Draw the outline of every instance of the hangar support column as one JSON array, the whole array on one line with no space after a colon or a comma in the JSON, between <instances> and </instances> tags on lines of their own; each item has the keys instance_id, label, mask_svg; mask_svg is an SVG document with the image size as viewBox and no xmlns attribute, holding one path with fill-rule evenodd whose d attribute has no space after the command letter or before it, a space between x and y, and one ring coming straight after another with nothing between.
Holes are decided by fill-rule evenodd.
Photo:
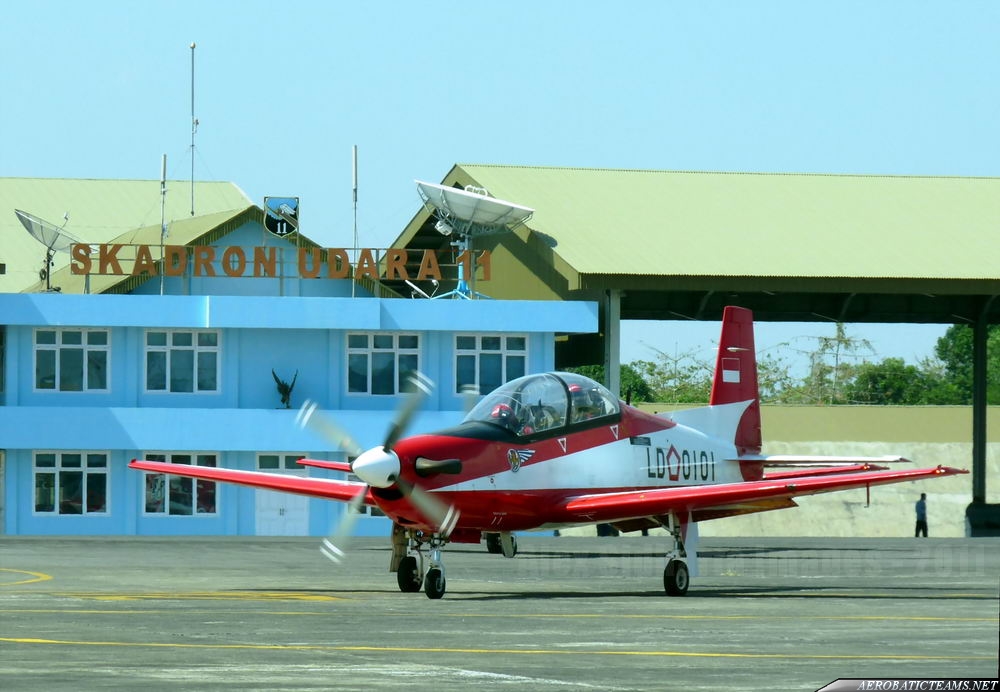
<instances>
[{"instance_id":1,"label":"hangar support column","mask_svg":"<svg viewBox=\"0 0 1000 692\"><path fill-rule=\"evenodd\" d=\"M966 513L969 535L973 537L988 536L1000 536L1000 504L986 504L987 410L987 371L988 311L996 296L987 299L973 327L973 393L972 408L973 412L972 487L972 502L967 508Z\"/></svg>"},{"instance_id":2,"label":"hangar support column","mask_svg":"<svg viewBox=\"0 0 1000 692\"><path fill-rule=\"evenodd\" d=\"M604 337L604 356L603 361L605 372L605 386L616 396L621 396L620 360L620 323L622 290L618 289L605 289L604 301L603 322L601 327Z\"/></svg>"}]
</instances>

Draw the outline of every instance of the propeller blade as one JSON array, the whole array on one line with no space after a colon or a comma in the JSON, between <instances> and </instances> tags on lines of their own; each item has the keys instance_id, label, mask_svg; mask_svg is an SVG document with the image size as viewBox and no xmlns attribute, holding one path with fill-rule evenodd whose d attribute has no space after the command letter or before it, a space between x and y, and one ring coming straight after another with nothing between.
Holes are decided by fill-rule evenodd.
<instances>
[{"instance_id":1,"label":"propeller blade","mask_svg":"<svg viewBox=\"0 0 1000 692\"><path fill-rule=\"evenodd\" d=\"M307 428L333 443L335 449L341 449L351 458L359 456L364 451L354 438L336 423L332 417L320 410L316 402L307 399L303 404L296 417L297 424L302 428Z\"/></svg>"},{"instance_id":2,"label":"propeller blade","mask_svg":"<svg viewBox=\"0 0 1000 692\"><path fill-rule=\"evenodd\" d=\"M454 506L447 504L430 493L415 485L409 483L400 478L395 482L411 504L433 524L441 535L448 536L454 528L461 513Z\"/></svg>"},{"instance_id":3,"label":"propeller blade","mask_svg":"<svg viewBox=\"0 0 1000 692\"><path fill-rule=\"evenodd\" d=\"M329 537L323 539L320 548L321 553L335 563L340 564L346 559L347 549L354 525L360 515L364 499L368 491L368 486L365 486L353 497L346 507L343 517Z\"/></svg>"},{"instance_id":4,"label":"propeller blade","mask_svg":"<svg viewBox=\"0 0 1000 692\"><path fill-rule=\"evenodd\" d=\"M390 451L403 435L411 420L425 399L432 391L434 383L420 372L412 372L409 379L414 391L408 395L401 406L389 430L383 447L386 452Z\"/></svg>"}]
</instances>

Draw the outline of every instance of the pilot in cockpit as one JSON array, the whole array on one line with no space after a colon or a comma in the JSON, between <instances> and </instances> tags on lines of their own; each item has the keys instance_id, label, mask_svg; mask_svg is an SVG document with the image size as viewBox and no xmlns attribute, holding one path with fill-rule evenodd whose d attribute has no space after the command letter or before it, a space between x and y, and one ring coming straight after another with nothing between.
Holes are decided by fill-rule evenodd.
<instances>
[{"instance_id":1,"label":"pilot in cockpit","mask_svg":"<svg viewBox=\"0 0 1000 692\"><path fill-rule=\"evenodd\" d=\"M519 436L529 435L533 433L535 429L530 420L521 421L512 407L512 406L506 403L498 403L492 410L490 416L493 421L502 425ZM525 412L529 412L526 407Z\"/></svg>"},{"instance_id":2,"label":"pilot in cockpit","mask_svg":"<svg viewBox=\"0 0 1000 692\"><path fill-rule=\"evenodd\" d=\"M599 402L595 402L592 393L588 393L580 384L574 383L568 386L572 407L572 422L575 423L591 419L598 416L603 412L603 408Z\"/></svg>"}]
</instances>

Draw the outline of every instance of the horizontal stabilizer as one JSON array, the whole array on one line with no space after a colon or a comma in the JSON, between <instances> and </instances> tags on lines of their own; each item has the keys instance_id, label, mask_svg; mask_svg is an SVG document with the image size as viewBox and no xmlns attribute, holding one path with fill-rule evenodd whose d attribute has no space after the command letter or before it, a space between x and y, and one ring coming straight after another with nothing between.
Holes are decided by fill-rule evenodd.
<instances>
[{"instance_id":1,"label":"horizontal stabilizer","mask_svg":"<svg viewBox=\"0 0 1000 692\"><path fill-rule=\"evenodd\" d=\"M798 478L865 471L873 471L888 470L889 467L867 463L861 464L846 464L830 466L806 466L797 468L793 470L769 470L765 472L764 479L768 480Z\"/></svg>"},{"instance_id":2,"label":"horizontal stabilizer","mask_svg":"<svg viewBox=\"0 0 1000 692\"><path fill-rule=\"evenodd\" d=\"M806 465L861 464L909 463L910 460L900 456L888 455L874 457L852 456L797 455L741 455L735 462L761 464L765 466Z\"/></svg>"}]
</instances>

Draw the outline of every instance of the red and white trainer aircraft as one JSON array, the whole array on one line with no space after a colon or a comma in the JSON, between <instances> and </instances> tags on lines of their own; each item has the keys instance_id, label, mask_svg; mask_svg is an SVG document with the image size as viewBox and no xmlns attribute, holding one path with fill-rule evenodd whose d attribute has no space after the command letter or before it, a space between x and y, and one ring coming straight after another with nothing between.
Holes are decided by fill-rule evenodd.
<instances>
[{"instance_id":1,"label":"red and white trainer aircraft","mask_svg":"<svg viewBox=\"0 0 1000 692\"><path fill-rule=\"evenodd\" d=\"M132 460L130 468L313 496L351 503L340 525L323 544L323 553L338 562L360 505L375 505L392 520L390 571L395 571L401 591L424 591L429 598L443 597L446 586L441 550L448 542L479 543L484 537L489 550L512 558L517 551L514 533L606 522L625 532L663 526L672 538L662 578L667 595L685 595L691 575L696 575L697 521L797 506L793 497L959 474L968 471L945 467L889 471L882 463L907 460L897 457L763 455L752 316L748 309L727 306L725 312L709 406L656 416L622 403L601 385L581 375L561 372L530 375L508 382L482 399L455 428L408 437L402 436L430 383L416 377L417 394L405 401L383 444L365 452L313 404L307 403L298 416L299 423L325 436L355 460L351 463L301 459L303 465L353 473L361 482Z\"/></svg>"}]
</instances>

